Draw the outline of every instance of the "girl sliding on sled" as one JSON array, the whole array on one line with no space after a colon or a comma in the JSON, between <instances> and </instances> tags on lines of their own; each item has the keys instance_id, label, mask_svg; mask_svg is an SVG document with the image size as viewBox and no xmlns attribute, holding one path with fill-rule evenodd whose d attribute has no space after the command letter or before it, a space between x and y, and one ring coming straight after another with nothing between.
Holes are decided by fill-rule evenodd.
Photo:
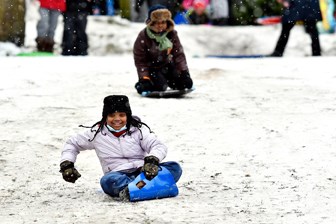
<instances>
[{"instance_id":1,"label":"girl sliding on sled","mask_svg":"<svg viewBox=\"0 0 336 224\"><path fill-rule=\"evenodd\" d=\"M162 169L166 170L166 175L170 178L174 184L179 180L183 170L177 162L162 162L167 153L167 148L154 134L148 126L137 117L132 115L130 104L127 96L121 95L112 95L104 98L104 103L102 115L102 119L96 123L89 129L70 138L66 141L61 158L60 171L65 181L74 183L81 176L74 165L78 154L82 151L91 149L95 150L101 164L104 175L100 181L101 186L104 192L113 197L119 197L123 200L130 200L131 193L128 185L140 174L145 176L146 181L155 181L155 177L160 175ZM155 189L149 189L152 195L141 197L145 199L157 198ZM168 191L167 194L159 195L161 197L167 197L172 194Z\"/></svg>"}]
</instances>

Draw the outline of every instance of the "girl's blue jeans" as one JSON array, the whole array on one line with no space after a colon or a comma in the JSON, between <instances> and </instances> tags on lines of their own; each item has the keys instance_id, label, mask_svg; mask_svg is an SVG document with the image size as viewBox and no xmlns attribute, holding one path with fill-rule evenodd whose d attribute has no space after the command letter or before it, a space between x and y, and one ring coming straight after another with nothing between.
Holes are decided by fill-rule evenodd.
<instances>
[{"instance_id":1,"label":"girl's blue jeans","mask_svg":"<svg viewBox=\"0 0 336 224\"><path fill-rule=\"evenodd\" d=\"M110 172L106 174L101 178L100 183L102 188L105 193L113 197L115 197L119 196L119 192L123 189L131 182L136 178L139 173L139 171L132 172L132 173L120 171L116 171L114 172ZM176 183L179 180L182 174L182 170L180 166L177 162L163 162L165 163L160 163L159 166L162 166L169 170L173 177Z\"/></svg>"}]
</instances>

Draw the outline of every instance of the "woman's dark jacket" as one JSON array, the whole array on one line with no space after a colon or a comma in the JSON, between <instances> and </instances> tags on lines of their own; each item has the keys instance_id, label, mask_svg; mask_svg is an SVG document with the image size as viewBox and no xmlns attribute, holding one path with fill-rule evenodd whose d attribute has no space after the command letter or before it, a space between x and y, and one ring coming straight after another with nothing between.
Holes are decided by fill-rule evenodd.
<instances>
[{"instance_id":1,"label":"woman's dark jacket","mask_svg":"<svg viewBox=\"0 0 336 224\"><path fill-rule=\"evenodd\" d=\"M145 76L149 76L149 68L158 68L163 67L169 63L174 63L176 69L178 73L184 71L188 70L187 63L183 48L181 44L176 30L170 31L167 36L173 44L170 54L168 54L167 50L160 51L158 47L158 43L154 40L149 37L146 32L146 27L139 34L134 44L133 51L135 65L137 69L138 75L140 79Z\"/></svg>"},{"instance_id":2,"label":"woman's dark jacket","mask_svg":"<svg viewBox=\"0 0 336 224\"><path fill-rule=\"evenodd\" d=\"M72 13L85 12L91 14L92 10L93 1L91 0L66 0L66 12Z\"/></svg>"},{"instance_id":3,"label":"woman's dark jacket","mask_svg":"<svg viewBox=\"0 0 336 224\"><path fill-rule=\"evenodd\" d=\"M289 2L289 6L288 8L284 8L282 22L285 23L289 23L299 21L318 21L322 20L321 12L320 10L319 1L317 0L289 0L286 2Z\"/></svg>"}]
</instances>

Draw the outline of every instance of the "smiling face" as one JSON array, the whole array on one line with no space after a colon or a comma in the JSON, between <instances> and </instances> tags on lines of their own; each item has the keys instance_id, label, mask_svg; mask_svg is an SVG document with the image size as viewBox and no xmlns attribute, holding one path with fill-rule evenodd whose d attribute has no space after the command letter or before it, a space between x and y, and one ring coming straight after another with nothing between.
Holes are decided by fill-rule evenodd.
<instances>
[{"instance_id":1,"label":"smiling face","mask_svg":"<svg viewBox=\"0 0 336 224\"><path fill-rule=\"evenodd\" d=\"M153 22L153 30L158 33L159 33L163 32L167 30L167 21L165 20L159 20L161 21L157 21Z\"/></svg>"},{"instance_id":2,"label":"smiling face","mask_svg":"<svg viewBox=\"0 0 336 224\"><path fill-rule=\"evenodd\" d=\"M125 126L127 123L127 116L125 112L114 112L116 113L108 114L106 121L107 125L108 125L115 129L116 130L118 130Z\"/></svg>"}]
</instances>

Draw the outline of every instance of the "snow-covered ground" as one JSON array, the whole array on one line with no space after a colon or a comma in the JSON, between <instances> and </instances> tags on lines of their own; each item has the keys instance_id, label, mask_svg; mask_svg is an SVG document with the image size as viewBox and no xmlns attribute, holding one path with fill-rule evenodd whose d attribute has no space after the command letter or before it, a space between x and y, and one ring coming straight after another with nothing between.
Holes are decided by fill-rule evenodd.
<instances>
[{"instance_id":1,"label":"snow-covered ground","mask_svg":"<svg viewBox=\"0 0 336 224\"><path fill-rule=\"evenodd\" d=\"M303 57L310 54L309 40L299 26L295 28L287 50L287 55L282 58L246 59L227 59L205 58L200 56L216 51L229 54L257 53L268 53L273 49L279 30L278 26L264 27L226 28L200 27L178 27L186 52L191 73L197 90L181 99L153 99L141 98L133 87L137 77L132 57L130 53L134 39L144 24L126 23L122 26L103 23L99 18L90 20L91 51L89 57L1 57L0 108L1 135L0 166L0 223L238 223L292 223L327 224L336 223L336 172L335 168L336 116L336 77L333 67L336 57L331 55L322 57ZM65 140L71 135L82 130L78 125L90 125L101 118L102 99L109 94L124 94L129 96L133 113L140 116L169 148L167 160L175 160L181 164L184 172L178 184L180 195L174 198L130 203L118 202L100 192L99 182L102 172L94 151L80 153L76 164L82 176L75 184L65 182L58 171L60 155ZM34 45L33 20L29 20L28 27L27 48ZM123 49L121 54L111 54L107 49L110 42ZM329 34L327 40L321 43L324 50L336 48ZM223 45L215 47L212 42ZM231 46L237 46L230 50L225 48ZM229 37L235 41L228 41Z\"/></svg>"}]
</instances>

